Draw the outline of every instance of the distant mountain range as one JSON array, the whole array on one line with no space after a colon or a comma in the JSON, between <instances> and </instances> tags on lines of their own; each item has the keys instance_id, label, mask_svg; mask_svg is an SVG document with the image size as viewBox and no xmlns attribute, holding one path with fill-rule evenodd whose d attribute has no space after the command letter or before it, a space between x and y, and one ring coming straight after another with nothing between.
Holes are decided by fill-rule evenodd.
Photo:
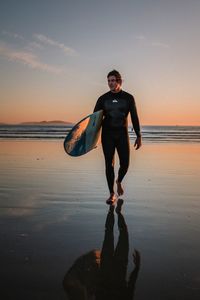
<instances>
[{"instance_id":1,"label":"distant mountain range","mask_svg":"<svg viewBox=\"0 0 200 300\"><path fill-rule=\"evenodd\" d=\"M24 125L46 125L55 124L53 125L59 124L57 125L61 124L70 125L74 124L72 122L57 120L53 120L51 121L47 121L31 122L23 122L19 124Z\"/></svg>"},{"instance_id":2,"label":"distant mountain range","mask_svg":"<svg viewBox=\"0 0 200 300\"><path fill-rule=\"evenodd\" d=\"M57 120L53 120L51 121L45 121L33 122L35 121L31 122L22 122L17 124L3 123L0 122L0 125L52 125L50 124L57 125L73 125L73 123L72 122Z\"/></svg>"}]
</instances>

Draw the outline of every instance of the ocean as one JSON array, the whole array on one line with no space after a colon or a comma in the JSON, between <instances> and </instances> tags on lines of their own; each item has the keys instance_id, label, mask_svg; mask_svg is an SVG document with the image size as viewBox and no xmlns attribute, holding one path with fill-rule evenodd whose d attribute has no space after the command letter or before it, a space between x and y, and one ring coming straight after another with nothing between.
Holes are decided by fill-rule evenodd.
<instances>
[{"instance_id":1,"label":"ocean","mask_svg":"<svg viewBox=\"0 0 200 300\"><path fill-rule=\"evenodd\" d=\"M34 139L52 139L50 140L64 139L68 132L71 130L72 126L60 125L0 125L0 139ZM142 126L142 131L143 141L156 142L196 142L194 143L200 142L200 126ZM134 140L135 134L129 126L129 132L130 140Z\"/></svg>"}]
</instances>

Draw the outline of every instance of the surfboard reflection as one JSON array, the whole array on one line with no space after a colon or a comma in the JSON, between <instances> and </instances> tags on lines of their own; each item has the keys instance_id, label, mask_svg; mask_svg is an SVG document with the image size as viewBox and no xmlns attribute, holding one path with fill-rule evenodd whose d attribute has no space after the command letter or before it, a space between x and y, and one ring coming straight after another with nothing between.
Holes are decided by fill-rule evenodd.
<instances>
[{"instance_id":1,"label":"surfboard reflection","mask_svg":"<svg viewBox=\"0 0 200 300\"><path fill-rule=\"evenodd\" d=\"M105 228L105 233L102 250L93 250L83 255L76 260L65 276L63 282L63 286L70 300L109 300L129 300L134 299L134 292L140 266L140 252L134 249L133 258L134 267L127 281L126 279L128 262L129 246L129 242L127 225L121 211L121 209L117 211L119 235L116 247L114 247L114 232L113 232L115 220L114 211L114 207L111 206L106 217Z\"/></svg>"}]
</instances>

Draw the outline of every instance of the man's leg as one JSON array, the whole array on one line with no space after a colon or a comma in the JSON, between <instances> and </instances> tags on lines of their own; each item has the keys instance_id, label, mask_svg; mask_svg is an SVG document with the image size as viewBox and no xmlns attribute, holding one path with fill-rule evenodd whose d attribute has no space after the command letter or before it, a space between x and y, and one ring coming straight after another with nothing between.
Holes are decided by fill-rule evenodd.
<instances>
[{"instance_id":1,"label":"man's leg","mask_svg":"<svg viewBox=\"0 0 200 300\"><path fill-rule=\"evenodd\" d=\"M117 185L117 189L118 195L122 195L124 192L121 183L124 177L127 172L129 166L130 148L128 132L129 131L126 130L122 131L117 140L117 142L116 146L119 157L120 167L118 173L118 177L116 181Z\"/></svg>"},{"instance_id":2,"label":"man's leg","mask_svg":"<svg viewBox=\"0 0 200 300\"><path fill-rule=\"evenodd\" d=\"M111 133L110 132L102 131L102 146L105 159L106 175L108 186L110 193L110 194L114 194L114 176L115 178L114 171L114 161L115 147L115 143Z\"/></svg>"}]
</instances>

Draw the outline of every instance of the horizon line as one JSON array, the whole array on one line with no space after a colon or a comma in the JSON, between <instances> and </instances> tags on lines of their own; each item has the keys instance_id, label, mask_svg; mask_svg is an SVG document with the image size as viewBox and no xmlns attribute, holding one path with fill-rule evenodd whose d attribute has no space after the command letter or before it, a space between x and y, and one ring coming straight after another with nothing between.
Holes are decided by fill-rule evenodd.
<instances>
[{"instance_id":1,"label":"horizon line","mask_svg":"<svg viewBox=\"0 0 200 300\"><path fill-rule=\"evenodd\" d=\"M78 122L65 121L61 120L51 120L49 121L43 120L41 121L31 121L13 122L0 122L0 125L26 125L26 123L29 123L31 126L31 123L37 123L43 125L41 124L50 123L48 124L52 123L56 124L56 122L59 123L68 123L74 125L78 123ZM200 124L167 124L140 124L140 126L173 126L173 127L177 126L178 127L183 126L192 127L190 126L196 127L200 127ZM131 124L127 126L130 127L132 127L132 124Z\"/></svg>"}]
</instances>

